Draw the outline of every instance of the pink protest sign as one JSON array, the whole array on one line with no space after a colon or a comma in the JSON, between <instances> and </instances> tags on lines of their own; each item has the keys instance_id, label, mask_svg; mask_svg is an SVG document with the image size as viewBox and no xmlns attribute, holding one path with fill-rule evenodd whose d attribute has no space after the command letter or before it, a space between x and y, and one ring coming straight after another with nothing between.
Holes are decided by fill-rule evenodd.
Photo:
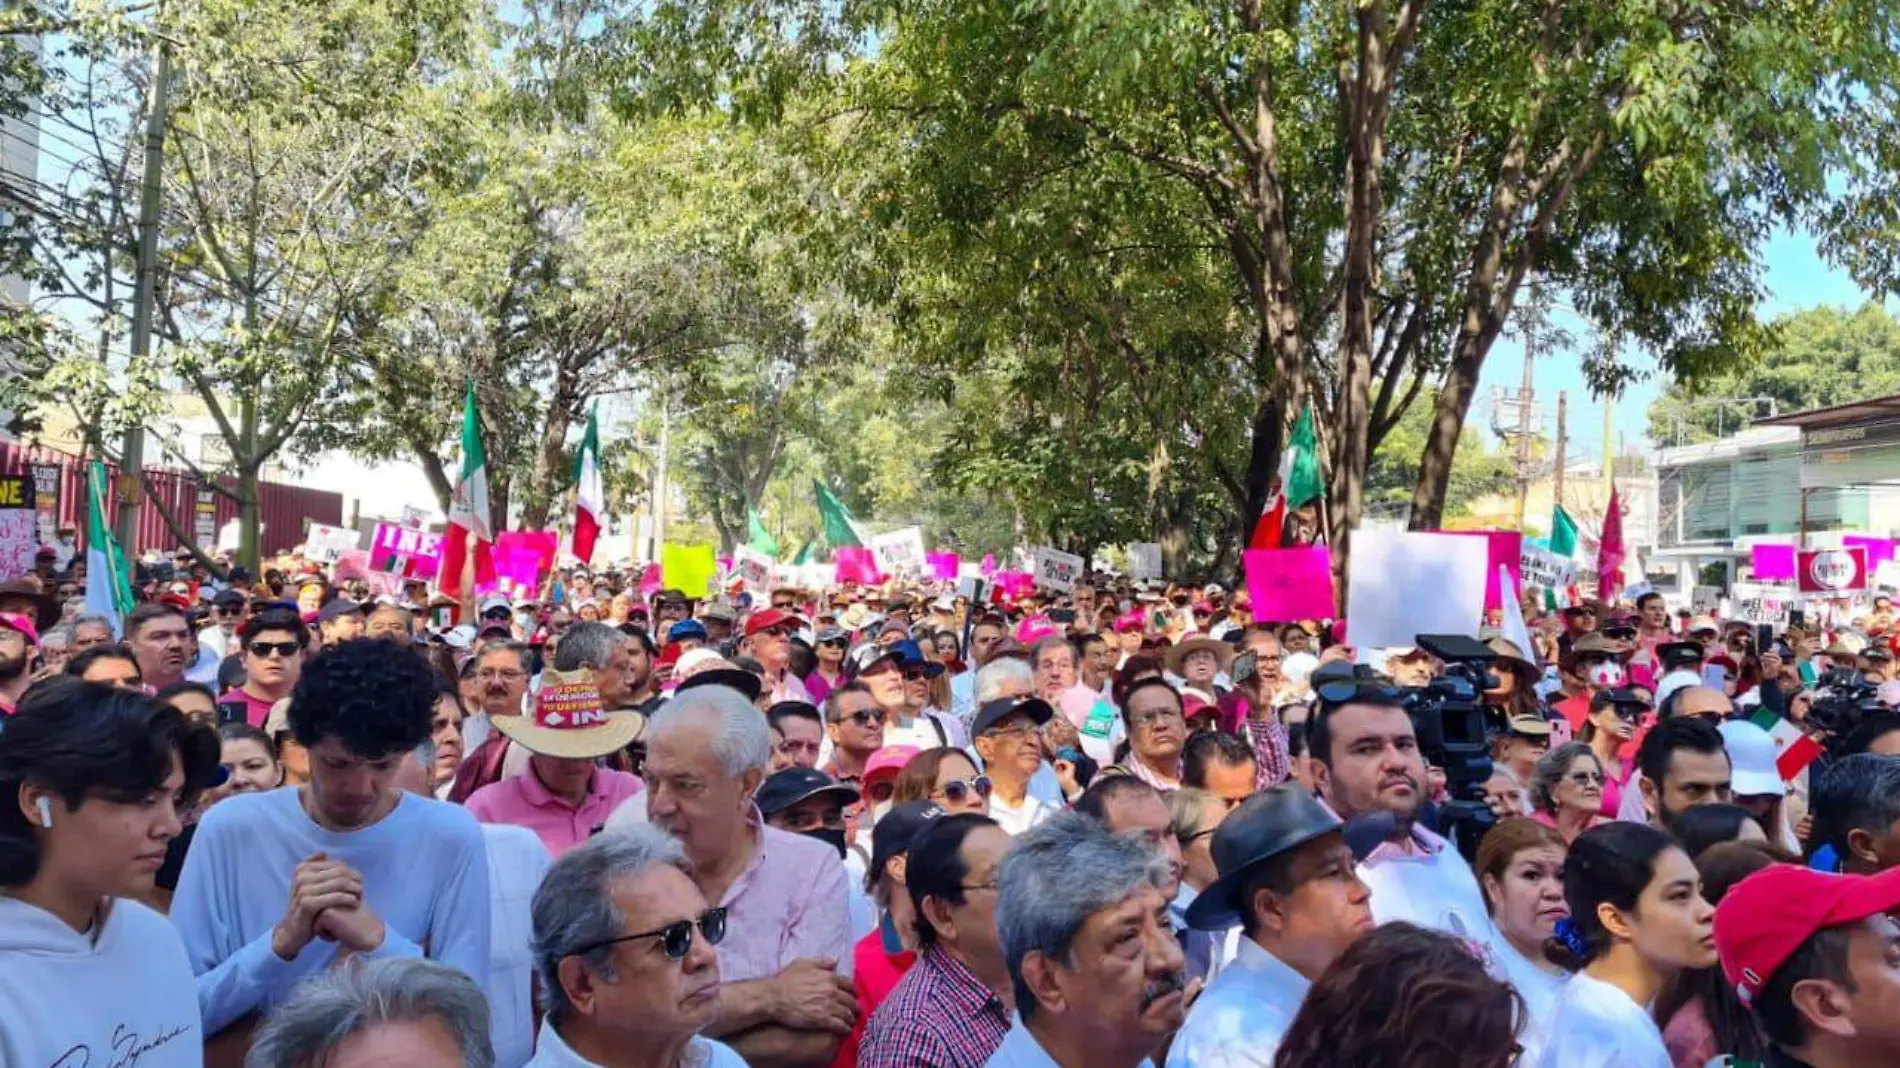
<instances>
[{"instance_id":1,"label":"pink protest sign","mask_svg":"<svg viewBox=\"0 0 1900 1068\"><path fill-rule=\"evenodd\" d=\"M509 580L522 587L532 589L538 585L541 573L540 558L533 547L515 543L504 547L498 543L492 555L497 578Z\"/></svg>"},{"instance_id":2,"label":"pink protest sign","mask_svg":"<svg viewBox=\"0 0 1900 1068\"><path fill-rule=\"evenodd\" d=\"M980 567L981 574L987 578L993 576L998 569L994 553L986 553L981 562Z\"/></svg>"},{"instance_id":3,"label":"pink protest sign","mask_svg":"<svg viewBox=\"0 0 1900 1068\"><path fill-rule=\"evenodd\" d=\"M1330 550L1326 545L1295 548L1247 551L1242 555L1245 578L1256 622L1288 622L1300 620L1333 618L1337 613Z\"/></svg>"},{"instance_id":4,"label":"pink protest sign","mask_svg":"<svg viewBox=\"0 0 1900 1068\"><path fill-rule=\"evenodd\" d=\"M442 535L384 522L376 527L369 556L369 567L373 570L398 574L405 578L432 579L438 570L442 549Z\"/></svg>"},{"instance_id":5,"label":"pink protest sign","mask_svg":"<svg viewBox=\"0 0 1900 1068\"><path fill-rule=\"evenodd\" d=\"M559 536L553 531L505 531L498 536L496 543L496 553L514 553L532 561L538 570L550 570L554 567L559 544Z\"/></svg>"},{"instance_id":6,"label":"pink protest sign","mask_svg":"<svg viewBox=\"0 0 1900 1068\"><path fill-rule=\"evenodd\" d=\"M644 569L639 587L642 596L649 597L663 589L662 566L658 563L649 563Z\"/></svg>"},{"instance_id":7,"label":"pink protest sign","mask_svg":"<svg viewBox=\"0 0 1900 1068\"><path fill-rule=\"evenodd\" d=\"M1751 563L1755 581L1791 581L1795 578L1796 550L1792 544L1757 543L1751 547Z\"/></svg>"},{"instance_id":8,"label":"pink protest sign","mask_svg":"<svg viewBox=\"0 0 1900 1068\"><path fill-rule=\"evenodd\" d=\"M1521 571L1522 533L1514 531L1434 531L1437 533L1486 538L1488 542L1486 577L1485 610L1488 612L1502 607L1502 598L1499 570L1500 564L1507 568L1512 581L1521 587L1522 581Z\"/></svg>"},{"instance_id":9,"label":"pink protest sign","mask_svg":"<svg viewBox=\"0 0 1900 1068\"><path fill-rule=\"evenodd\" d=\"M874 555L870 549L860 546L843 546L836 549L835 559L836 571L834 580L840 584L851 583L863 585L875 584L882 581Z\"/></svg>"},{"instance_id":10,"label":"pink protest sign","mask_svg":"<svg viewBox=\"0 0 1900 1068\"><path fill-rule=\"evenodd\" d=\"M1870 575L1882 562L1896 558L1896 540L1892 538L1872 537L1847 535L1842 538L1843 548L1863 548L1866 552L1866 566Z\"/></svg>"},{"instance_id":11,"label":"pink protest sign","mask_svg":"<svg viewBox=\"0 0 1900 1068\"><path fill-rule=\"evenodd\" d=\"M1028 571L1001 570L995 572L991 577L999 590L1005 595L1012 598L1023 596L1034 591L1034 575Z\"/></svg>"},{"instance_id":12,"label":"pink protest sign","mask_svg":"<svg viewBox=\"0 0 1900 1068\"><path fill-rule=\"evenodd\" d=\"M960 567L960 557L954 553L926 553L926 570L928 577L941 580L954 580L958 578Z\"/></svg>"}]
</instances>

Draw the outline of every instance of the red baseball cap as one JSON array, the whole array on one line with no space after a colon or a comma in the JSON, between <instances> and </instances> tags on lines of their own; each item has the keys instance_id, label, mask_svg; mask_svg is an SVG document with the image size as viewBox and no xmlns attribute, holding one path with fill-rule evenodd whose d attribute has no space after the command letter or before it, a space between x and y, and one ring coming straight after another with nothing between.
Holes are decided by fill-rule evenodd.
<instances>
[{"instance_id":1,"label":"red baseball cap","mask_svg":"<svg viewBox=\"0 0 1900 1068\"><path fill-rule=\"evenodd\" d=\"M41 643L38 631L33 620L26 616L16 613L0 613L0 628L10 629L24 636L29 647L36 647Z\"/></svg>"},{"instance_id":2,"label":"red baseball cap","mask_svg":"<svg viewBox=\"0 0 1900 1068\"><path fill-rule=\"evenodd\" d=\"M1835 874L1779 863L1755 873L1730 890L1714 913L1714 933L1723 973L1744 1004L1751 1004L1779 968L1811 937L1823 929L1853 924L1866 918L1900 909L1900 868L1872 876Z\"/></svg>"},{"instance_id":3,"label":"red baseball cap","mask_svg":"<svg viewBox=\"0 0 1900 1068\"><path fill-rule=\"evenodd\" d=\"M749 616L745 624L744 631L745 636L749 637L774 627L788 623L798 626L803 626L803 620L793 613L778 609L769 608Z\"/></svg>"}]
</instances>

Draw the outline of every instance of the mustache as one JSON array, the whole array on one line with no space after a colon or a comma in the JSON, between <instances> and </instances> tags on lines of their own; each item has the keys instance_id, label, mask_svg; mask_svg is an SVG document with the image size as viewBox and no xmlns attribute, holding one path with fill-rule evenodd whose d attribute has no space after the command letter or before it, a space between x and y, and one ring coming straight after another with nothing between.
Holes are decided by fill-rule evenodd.
<instances>
[{"instance_id":1,"label":"mustache","mask_svg":"<svg viewBox=\"0 0 1900 1068\"><path fill-rule=\"evenodd\" d=\"M1145 987L1141 1006L1144 1011L1157 1001L1171 994L1184 993L1187 983L1185 971L1175 971L1155 980L1151 980Z\"/></svg>"}]
</instances>

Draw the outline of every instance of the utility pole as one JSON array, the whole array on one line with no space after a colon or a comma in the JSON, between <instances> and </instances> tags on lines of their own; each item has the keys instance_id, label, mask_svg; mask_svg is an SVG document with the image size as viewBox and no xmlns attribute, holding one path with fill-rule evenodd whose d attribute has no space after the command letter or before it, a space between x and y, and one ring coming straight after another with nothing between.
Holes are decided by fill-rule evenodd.
<instances>
[{"instance_id":1,"label":"utility pole","mask_svg":"<svg viewBox=\"0 0 1900 1068\"><path fill-rule=\"evenodd\" d=\"M1518 398L1518 422L1516 467L1517 495L1515 513L1517 530L1523 531L1524 527L1527 499L1531 481L1532 442L1533 426L1532 420L1534 351L1532 327L1526 326L1523 373ZM1536 300L1534 289L1529 303L1534 306Z\"/></svg>"},{"instance_id":2,"label":"utility pole","mask_svg":"<svg viewBox=\"0 0 1900 1068\"><path fill-rule=\"evenodd\" d=\"M663 551L670 441L670 397L662 393L661 425L658 442L658 453L654 483L652 490L652 539L649 562L659 562Z\"/></svg>"},{"instance_id":3,"label":"utility pole","mask_svg":"<svg viewBox=\"0 0 1900 1068\"><path fill-rule=\"evenodd\" d=\"M155 302L157 235L162 198L162 170L170 72L169 44L163 41L157 46L150 104L147 116L141 194L130 359L134 367L149 357ZM128 561L136 559L139 512L144 496L141 479L144 463L144 430L136 425L126 430L122 450L116 537Z\"/></svg>"},{"instance_id":4,"label":"utility pole","mask_svg":"<svg viewBox=\"0 0 1900 1068\"><path fill-rule=\"evenodd\" d=\"M1553 478L1553 506L1562 508L1564 500L1563 494L1567 444L1567 392L1559 390L1557 402Z\"/></svg>"},{"instance_id":5,"label":"utility pole","mask_svg":"<svg viewBox=\"0 0 1900 1068\"><path fill-rule=\"evenodd\" d=\"M1614 447L1613 398L1607 394L1604 397L1603 475L1603 486L1606 502L1612 490L1613 480Z\"/></svg>"}]
</instances>

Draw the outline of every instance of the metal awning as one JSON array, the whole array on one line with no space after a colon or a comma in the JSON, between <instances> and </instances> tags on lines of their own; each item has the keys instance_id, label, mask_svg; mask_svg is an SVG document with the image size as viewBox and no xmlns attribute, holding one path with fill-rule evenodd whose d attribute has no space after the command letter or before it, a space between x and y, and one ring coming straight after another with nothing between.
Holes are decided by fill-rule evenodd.
<instances>
[{"instance_id":1,"label":"metal awning","mask_svg":"<svg viewBox=\"0 0 1900 1068\"><path fill-rule=\"evenodd\" d=\"M1853 401L1838 405L1758 419L1751 425L1760 426L1793 426L1806 431L1856 425L1900 419L1900 394L1883 397Z\"/></svg>"}]
</instances>

